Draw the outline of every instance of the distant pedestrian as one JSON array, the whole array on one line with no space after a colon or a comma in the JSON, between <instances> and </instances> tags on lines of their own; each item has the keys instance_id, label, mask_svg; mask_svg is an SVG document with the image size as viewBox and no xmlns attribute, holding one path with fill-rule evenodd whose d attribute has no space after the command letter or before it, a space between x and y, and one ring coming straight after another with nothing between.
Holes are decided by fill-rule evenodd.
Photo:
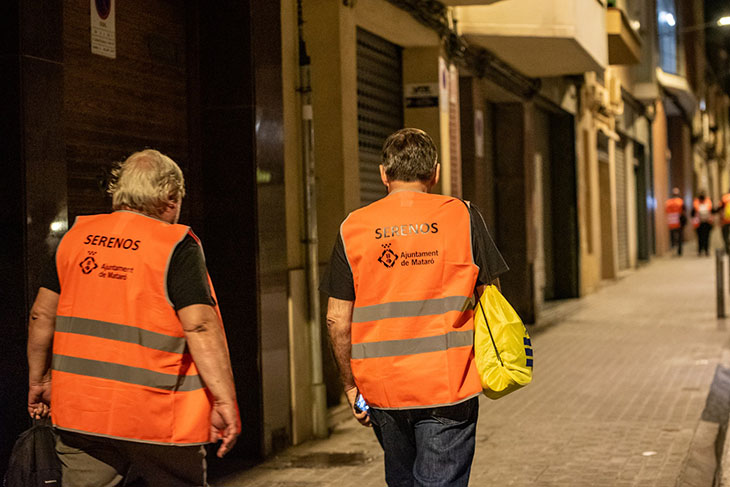
<instances>
[{"instance_id":1,"label":"distant pedestrian","mask_svg":"<svg viewBox=\"0 0 730 487\"><path fill-rule=\"evenodd\" d=\"M704 254L709 257L709 240L713 222L713 205L711 200L707 198L704 191L700 191L698 197L694 199L692 212L693 224L696 230L698 239L698 256Z\"/></svg>"},{"instance_id":2,"label":"distant pedestrian","mask_svg":"<svg viewBox=\"0 0 730 487\"><path fill-rule=\"evenodd\" d=\"M206 486L205 443L223 439L217 455L221 456L233 447L241 428L226 338L199 242L189 227L177 224L185 191L182 171L171 159L152 149L132 154L116 171L111 190L114 213L80 216L58 245L54 263L49 266L31 311L28 341L29 382L28 413L36 419L50 415L58 433L56 449L62 464L63 485L82 487L130 485L140 478L145 485Z\"/></svg>"},{"instance_id":3,"label":"distant pedestrian","mask_svg":"<svg viewBox=\"0 0 730 487\"><path fill-rule=\"evenodd\" d=\"M435 145L426 133L417 129L402 129L389 136L384 145L380 175L389 195L350 214L342 224L321 289L329 295L327 318L329 333L347 398L355 416L364 425L371 423L385 454L385 475L388 486L467 486L475 447L475 435L481 384L474 362L472 295L476 285L488 284L507 269L476 208L448 195L429 194L440 174ZM369 415L354 407L359 391L370 406Z\"/></svg>"},{"instance_id":4,"label":"distant pedestrian","mask_svg":"<svg viewBox=\"0 0 730 487\"><path fill-rule=\"evenodd\" d=\"M725 250L726 254L730 255L730 189L728 192L722 196L720 204L717 209L717 211L721 216L722 232Z\"/></svg>"},{"instance_id":5,"label":"distant pedestrian","mask_svg":"<svg viewBox=\"0 0 730 487\"><path fill-rule=\"evenodd\" d=\"M683 236L683 230L686 223L685 205L679 188L675 187L672 191L672 198L666 201L665 206L665 211L668 225L670 232L671 243L672 249L676 247L678 256L682 256Z\"/></svg>"}]
</instances>

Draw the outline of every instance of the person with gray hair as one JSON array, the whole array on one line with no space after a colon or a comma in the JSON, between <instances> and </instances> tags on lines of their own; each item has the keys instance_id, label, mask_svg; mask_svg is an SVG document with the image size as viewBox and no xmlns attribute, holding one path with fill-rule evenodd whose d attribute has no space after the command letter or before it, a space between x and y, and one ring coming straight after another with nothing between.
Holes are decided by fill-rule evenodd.
<instances>
[{"instance_id":1,"label":"person with gray hair","mask_svg":"<svg viewBox=\"0 0 730 487\"><path fill-rule=\"evenodd\" d=\"M109 185L108 192L112 197L112 208L115 210L132 209L151 216L164 219L163 215L170 205L181 201L185 194L184 179L182 171L172 159L156 150L148 149L133 154L123 163L118 165L112 171L112 179Z\"/></svg>"},{"instance_id":2,"label":"person with gray hair","mask_svg":"<svg viewBox=\"0 0 730 487\"><path fill-rule=\"evenodd\" d=\"M57 433L56 450L62 464L63 484L79 487L127 485L141 479L147 485L206 486L205 444L221 439L218 457L232 449L240 432L240 419L225 333L199 240L188 226L177 224L185 191L183 173L174 161L158 151L149 149L134 153L115 168L109 188L115 212L107 214L80 216L58 245L54 262L48 266L30 314L28 342L29 385L28 412L36 420L50 415Z\"/></svg>"},{"instance_id":3,"label":"person with gray hair","mask_svg":"<svg viewBox=\"0 0 730 487\"><path fill-rule=\"evenodd\" d=\"M349 214L343 222L320 289L329 295L327 314L328 332L348 402L355 418L364 425L372 425L385 454L385 477L389 486L467 486L475 447L475 435L481 382L474 363L472 298L476 287L494 282L507 268L475 206L450 196L431 194L440 177L436 146L430 136L422 130L407 127L390 135L384 142L380 175L389 195Z\"/></svg>"}]
</instances>

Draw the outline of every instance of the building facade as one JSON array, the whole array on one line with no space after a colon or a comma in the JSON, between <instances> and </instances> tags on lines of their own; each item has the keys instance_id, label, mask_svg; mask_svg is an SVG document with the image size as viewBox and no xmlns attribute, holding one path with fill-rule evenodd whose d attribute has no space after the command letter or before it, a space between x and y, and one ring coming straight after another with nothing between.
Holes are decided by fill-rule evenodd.
<instances>
[{"instance_id":1,"label":"building facade","mask_svg":"<svg viewBox=\"0 0 730 487\"><path fill-rule=\"evenodd\" d=\"M200 234L227 328L245 432L230 457L247 463L315 436L323 436L342 410L342 391L325 332L326 297L317 292L318 277L326 266L342 220L349 212L386 195L378 176L381 144L390 133L406 125L427 130L438 146L443 178L436 191L470 200L480 208L511 270L502 280L503 291L527 323L539 322L553 302L581 297L670 249L664 206L673 185L682 189L688 208L695 193L703 188L716 202L730 187L728 96L705 74L703 33L694 26L704 23L701 0L450 0L418 3L395 0L254 0L217 2L214 9L200 2L112 2L105 40L99 40L98 7L87 0L45 1L42 13L31 0L16 0L5 5L2 51L4 98L2 118L8 137L0 210L5 239L0 262L8 303L2 314L10 332L3 364L13 380L2 381L3 438L14 438L25 423L24 339L28 308L58 240L76 216L110 210L104 187L112 164L139 149L152 146L170 155L185 171L188 189L181 219Z\"/></svg>"}]
</instances>

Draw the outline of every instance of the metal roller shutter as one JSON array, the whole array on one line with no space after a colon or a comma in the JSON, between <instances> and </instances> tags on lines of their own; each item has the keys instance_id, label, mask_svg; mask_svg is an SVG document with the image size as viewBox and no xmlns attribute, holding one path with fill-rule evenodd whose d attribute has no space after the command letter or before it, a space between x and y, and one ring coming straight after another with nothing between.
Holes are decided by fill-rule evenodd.
<instances>
[{"instance_id":1,"label":"metal roller shutter","mask_svg":"<svg viewBox=\"0 0 730 487\"><path fill-rule=\"evenodd\" d=\"M360 174L360 198L363 206L384 197L385 189L380 178L379 167L383 142L389 135L403 126L403 101L401 48L369 32L358 28L357 33L357 87L359 166Z\"/></svg>"},{"instance_id":2,"label":"metal roller shutter","mask_svg":"<svg viewBox=\"0 0 730 487\"><path fill-rule=\"evenodd\" d=\"M616 192L617 227L618 245L619 270L627 269L629 265L628 230L627 205L627 177L625 153L625 141L622 139L616 146L615 154Z\"/></svg>"}]
</instances>

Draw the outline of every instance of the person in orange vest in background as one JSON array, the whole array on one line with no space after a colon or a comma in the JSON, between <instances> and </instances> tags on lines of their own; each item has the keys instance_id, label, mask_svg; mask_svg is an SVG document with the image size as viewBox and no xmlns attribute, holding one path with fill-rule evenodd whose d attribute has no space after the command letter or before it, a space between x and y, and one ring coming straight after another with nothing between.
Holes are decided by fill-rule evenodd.
<instances>
[{"instance_id":1,"label":"person in orange vest in background","mask_svg":"<svg viewBox=\"0 0 730 487\"><path fill-rule=\"evenodd\" d=\"M672 198L666 201L665 206L665 210L668 226L670 231L671 243L672 248L677 247L677 256L682 256L683 234L683 229L686 223L685 206L679 188L675 187L672 191Z\"/></svg>"},{"instance_id":2,"label":"person in orange vest in background","mask_svg":"<svg viewBox=\"0 0 730 487\"><path fill-rule=\"evenodd\" d=\"M57 433L56 449L62 464L62 484L77 487L128 485L141 479L145 485L206 486L205 444L221 439L218 457L231 450L240 432L240 420L224 329L200 243L189 227L177 224L185 191L183 174L173 160L153 149L133 154L115 170L110 189L114 213L78 217L57 247L55 261L48 267L30 313L28 337L29 386L28 413L37 420L50 414Z\"/></svg>"},{"instance_id":3,"label":"person in orange vest in background","mask_svg":"<svg viewBox=\"0 0 730 487\"><path fill-rule=\"evenodd\" d=\"M694 199L692 213L693 225L696 230L698 238L698 255L704 254L709 257L709 240L713 222L713 212L714 210L712 202L706 195L704 191L700 191L698 197Z\"/></svg>"},{"instance_id":4,"label":"person in orange vest in background","mask_svg":"<svg viewBox=\"0 0 730 487\"><path fill-rule=\"evenodd\" d=\"M717 210L717 212L721 214L722 230L723 239L726 253L730 256L730 191L721 197L721 202Z\"/></svg>"},{"instance_id":5,"label":"person in orange vest in background","mask_svg":"<svg viewBox=\"0 0 730 487\"><path fill-rule=\"evenodd\" d=\"M329 295L327 318L329 335L347 398L355 416L363 425L372 425L385 454L385 476L388 486L422 485L467 486L474 453L478 403L482 388L474 361L473 338L473 293L477 285L487 285L508 269L476 208L457 198L429 193L439 178L440 168L434 143L428 133L408 127L391 134L384 143L380 174L388 196L352 212L343 222L320 289Z\"/></svg>"}]
</instances>

